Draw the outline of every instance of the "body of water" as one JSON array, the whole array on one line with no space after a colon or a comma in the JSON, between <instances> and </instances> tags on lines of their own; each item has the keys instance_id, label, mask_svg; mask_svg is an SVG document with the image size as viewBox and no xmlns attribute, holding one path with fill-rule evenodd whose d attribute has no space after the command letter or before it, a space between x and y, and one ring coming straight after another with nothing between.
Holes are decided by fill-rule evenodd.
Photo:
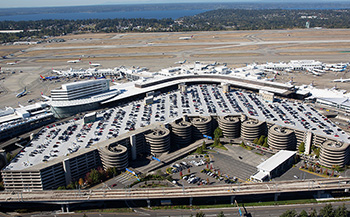
<instances>
[{"instance_id":1,"label":"body of water","mask_svg":"<svg viewBox=\"0 0 350 217\"><path fill-rule=\"evenodd\" d=\"M130 18L144 18L148 19L153 18L158 19L169 18L176 19L185 16L192 16L206 11L208 10L160 10L158 11L139 11L117 12L110 12L88 13L54 13L36 14L22 15L4 16L0 16L0 21L10 20L11 21L26 21L33 20L54 19L58 19L75 20L82 19L80 20L89 19L106 19L125 18L129 19Z\"/></svg>"}]
</instances>

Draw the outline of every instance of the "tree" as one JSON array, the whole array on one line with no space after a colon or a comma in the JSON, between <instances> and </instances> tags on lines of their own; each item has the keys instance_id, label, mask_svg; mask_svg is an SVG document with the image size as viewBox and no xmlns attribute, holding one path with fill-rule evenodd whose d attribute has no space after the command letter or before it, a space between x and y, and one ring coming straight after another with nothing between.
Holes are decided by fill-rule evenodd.
<instances>
[{"instance_id":1,"label":"tree","mask_svg":"<svg viewBox=\"0 0 350 217\"><path fill-rule=\"evenodd\" d=\"M218 217L225 217L224 213L223 212L222 210L217 216Z\"/></svg>"},{"instance_id":2,"label":"tree","mask_svg":"<svg viewBox=\"0 0 350 217\"><path fill-rule=\"evenodd\" d=\"M7 164L8 163L10 163L14 157L14 155L12 155L12 154L8 152L6 155Z\"/></svg>"},{"instance_id":3,"label":"tree","mask_svg":"<svg viewBox=\"0 0 350 217\"><path fill-rule=\"evenodd\" d=\"M96 169L92 169L88 174L87 172L86 178L87 182L91 185L93 185L99 183L101 179L101 175L100 174Z\"/></svg>"},{"instance_id":4,"label":"tree","mask_svg":"<svg viewBox=\"0 0 350 217\"><path fill-rule=\"evenodd\" d=\"M198 213L196 213L196 217L205 217L205 214L201 211Z\"/></svg>"},{"instance_id":5,"label":"tree","mask_svg":"<svg viewBox=\"0 0 350 217\"><path fill-rule=\"evenodd\" d=\"M66 187L64 186L60 186L56 189L59 190L66 190Z\"/></svg>"},{"instance_id":6,"label":"tree","mask_svg":"<svg viewBox=\"0 0 350 217\"><path fill-rule=\"evenodd\" d=\"M263 147L267 147L268 148L269 147L268 142L268 137L265 137Z\"/></svg>"},{"instance_id":7,"label":"tree","mask_svg":"<svg viewBox=\"0 0 350 217\"><path fill-rule=\"evenodd\" d=\"M347 217L349 213L347 210L347 207L346 209L345 204L342 204L344 205L338 207L334 212L334 216L337 217Z\"/></svg>"},{"instance_id":8,"label":"tree","mask_svg":"<svg viewBox=\"0 0 350 217\"><path fill-rule=\"evenodd\" d=\"M198 154L203 154L203 150L202 146L200 147L198 147L196 151Z\"/></svg>"},{"instance_id":9,"label":"tree","mask_svg":"<svg viewBox=\"0 0 350 217\"><path fill-rule=\"evenodd\" d=\"M308 215L306 211L304 210L302 210L299 215L298 217L308 217Z\"/></svg>"},{"instance_id":10,"label":"tree","mask_svg":"<svg viewBox=\"0 0 350 217\"><path fill-rule=\"evenodd\" d=\"M202 148L204 150L208 149L207 148L206 143L207 142L203 141Z\"/></svg>"},{"instance_id":11,"label":"tree","mask_svg":"<svg viewBox=\"0 0 350 217\"><path fill-rule=\"evenodd\" d=\"M316 148L314 151L314 152L317 157L318 158L319 158L320 152L320 148Z\"/></svg>"},{"instance_id":12,"label":"tree","mask_svg":"<svg viewBox=\"0 0 350 217\"><path fill-rule=\"evenodd\" d=\"M218 127L217 127L214 132L214 138L219 138L223 136L222 130Z\"/></svg>"},{"instance_id":13,"label":"tree","mask_svg":"<svg viewBox=\"0 0 350 217\"><path fill-rule=\"evenodd\" d=\"M289 210L285 211L282 215L279 216L282 217L296 217L297 215L296 211L294 210Z\"/></svg>"},{"instance_id":14,"label":"tree","mask_svg":"<svg viewBox=\"0 0 350 217\"><path fill-rule=\"evenodd\" d=\"M74 184L72 182L66 186L66 189L75 189L74 186Z\"/></svg>"},{"instance_id":15,"label":"tree","mask_svg":"<svg viewBox=\"0 0 350 217\"><path fill-rule=\"evenodd\" d=\"M326 204L320 211L320 215L324 217L332 217L334 216L334 212L333 208L331 204Z\"/></svg>"},{"instance_id":16,"label":"tree","mask_svg":"<svg viewBox=\"0 0 350 217\"><path fill-rule=\"evenodd\" d=\"M84 183L84 181L81 177L79 180L79 184L81 187Z\"/></svg>"},{"instance_id":17,"label":"tree","mask_svg":"<svg viewBox=\"0 0 350 217\"><path fill-rule=\"evenodd\" d=\"M265 136L263 135L261 136L260 137L258 141L258 145L262 146L264 144Z\"/></svg>"},{"instance_id":18,"label":"tree","mask_svg":"<svg viewBox=\"0 0 350 217\"><path fill-rule=\"evenodd\" d=\"M317 217L318 215L317 216L317 211L314 209L312 209L312 211L309 216L312 217Z\"/></svg>"},{"instance_id":19,"label":"tree","mask_svg":"<svg viewBox=\"0 0 350 217\"><path fill-rule=\"evenodd\" d=\"M255 144L258 144L259 138L257 138L253 140L254 145Z\"/></svg>"},{"instance_id":20,"label":"tree","mask_svg":"<svg viewBox=\"0 0 350 217\"><path fill-rule=\"evenodd\" d=\"M301 142L298 148L298 150L300 153L304 153L305 151L305 143L303 142Z\"/></svg>"}]
</instances>

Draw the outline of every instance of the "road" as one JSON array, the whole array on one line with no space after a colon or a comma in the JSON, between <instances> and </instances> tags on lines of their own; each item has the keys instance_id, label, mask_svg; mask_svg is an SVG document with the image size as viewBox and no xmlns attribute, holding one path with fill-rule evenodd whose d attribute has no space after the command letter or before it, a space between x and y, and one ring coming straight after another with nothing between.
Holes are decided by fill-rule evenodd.
<instances>
[{"instance_id":1,"label":"road","mask_svg":"<svg viewBox=\"0 0 350 217\"><path fill-rule=\"evenodd\" d=\"M229 208L195 209L162 209L154 210L142 208L133 209L133 212L117 212L113 213L107 212L97 212L75 213L60 213L60 216L65 217L84 217L84 213L88 217L104 217L127 216L140 216L161 217L190 216L191 214L195 217L196 213L203 212L206 217L215 217L222 211L225 216L229 216L236 217L240 216L237 207L233 208ZM261 217L275 216L279 216L287 210L296 210L299 214L303 209L309 213L314 209L319 213L320 209L324 208L325 203L313 203L311 204L281 205L273 206L255 206L243 207L244 204L239 204L240 207L244 216ZM30 214L23 214L20 216L27 217L56 217L58 213L56 212L51 213L47 212L46 213L42 213ZM350 208L350 202L331 202L334 209L344 204L348 211Z\"/></svg>"},{"instance_id":2,"label":"road","mask_svg":"<svg viewBox=\"0 0 350 217\"><path fill-rule=\"evenodd\" d=\"M70 201L92 201L115 200L136 200L157 199L188 198L218 196L229 196L252 195L282 193L302 192L305 191L317 191L349 189L350 188L350 184L348 184L350 178L341 178L337 179L324 179L289 181L262 183L245 183L237 185L209 186L178 188L171 187L167 188L141 189L86 190L79 191L75 190L57 191L10 192L5 192L0 195L0 202L27 202L52 202L56 203Z\"/></svg>"}]
</instances>

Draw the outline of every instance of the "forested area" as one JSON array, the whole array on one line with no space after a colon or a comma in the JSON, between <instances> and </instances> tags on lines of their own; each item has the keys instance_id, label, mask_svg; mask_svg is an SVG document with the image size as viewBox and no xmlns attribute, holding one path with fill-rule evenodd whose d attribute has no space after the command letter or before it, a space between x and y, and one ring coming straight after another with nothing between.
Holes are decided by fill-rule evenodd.
<instances>
[{"instance_id":1,"label":"forested area","mask_svg":"<svg viewBox=\"0 0 350 217\"><path fill-rule=\"evenodd\" d=\"M326 28L350 28L350 10L293 10L271 9L252 10L234 9L219 9L206 12L193 16L180 18L176 20L170 19L98 19L76 20L49 20L27 21L4 21L0 22L0 30L24 30L23 32L17 33L4 33L0 34L0 42L4 43L22 40L40 40L46 36L59 36L69 34L77 34L103 32L104 33L145 32L171 32L194 31L242 30L282 29L305 28L305 24L308 20L311 28L317 27Z\"/></svg>"}]
</instances>

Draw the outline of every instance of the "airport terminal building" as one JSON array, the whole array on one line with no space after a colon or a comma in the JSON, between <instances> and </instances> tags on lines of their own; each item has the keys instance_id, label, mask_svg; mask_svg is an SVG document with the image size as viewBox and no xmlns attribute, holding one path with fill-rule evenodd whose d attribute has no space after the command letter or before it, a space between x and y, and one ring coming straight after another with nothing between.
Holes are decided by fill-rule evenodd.
<instances>
[{"instance_id":1,"label":"airport terminal building","mask_svg":"<svg viewBox=\"0 0 350 217\"><path fill-rule=\"evenodd\" d=\"M146 80L117 86L124 91L109 88L108 80L98 80L72 83L52 92L51 110L58 116L67 116L102 106L111 106L96 113L96 117L85 123L83 119L75 118L59 126L49 126L43 129L35 140L31 141L15 159L2 170L5 188L9 190L31 189L36 190L53 189L77 180L93 168L102 167L115 167L122 171L141 155L163 156L171 151L185 148L205 136L211 136L218 125L222 130L224 136L229 139L239 138L248 144L263 135L268 137L268 144L272 152L283 150L295 151L300 143L304 141L307 152L313 145L320 148L320 164L329 168L334 165L345 166L349 160L349 145L350 137L343 131L339 131L335 125L309 106L285 100L273 101L270 96L267 100L256 92L262 90L280 96L289 96L295 92L294 86L276 83L245 79L219 74L185 74ZM144 103L144 98L151 92L159 92L153 96L153 103ZM255 92L240 91L241 88L246 88Z\"/></svg>"},{"instance_id":2,"label":"airport terminal building","mask_svg":"<svg viewBox=\"0 0 350 217\"><path fill-rule=\"evenodd\" d=\"M67 84L63 84L61 88L57 89L51 90L51 99L50 103L52 112L54 113L56 117L61 118L69 117L78 113L83 112L100 108L101 102L105 101L119 94L119 91L115 89L110 89L109 83L109 79L97 79L99 80L83 81Z\"/></svg>"}]
</instances>

